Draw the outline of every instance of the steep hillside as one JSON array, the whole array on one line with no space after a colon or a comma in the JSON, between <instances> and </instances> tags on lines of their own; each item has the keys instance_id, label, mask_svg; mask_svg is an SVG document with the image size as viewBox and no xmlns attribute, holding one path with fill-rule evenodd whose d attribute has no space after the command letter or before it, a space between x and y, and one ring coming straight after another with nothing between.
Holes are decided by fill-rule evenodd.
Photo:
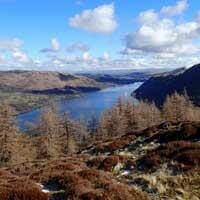
<instances>
[{"instance_id":1,"label":"steep hillside","mask_svg":"<svg viewBox=\"0 0 200 200\"><path fill-rule=\"evenodd\" d=\"M74 89L82 87L82 89L87 88L99 89L103 87L103 85L99 83L98 84L95 80L82 76L77 76L69 74L64 74L56 72L49 72L29 71L10 71L6 72L0 72L0 86L1 90L9 91L14 91L27 92L38 91L38 92L55 90L66 90L66 94L70 88L74 88Z\"/></svg>"},{"instance_id":2,"label":"steep hillside","mask_svg":"<svg viewBox=\"0 0 200 200\"><path fill-rule=\"evenodd\" d=\"M77 154L65 156L52 161L36 160L33 162L28 162L6 168L0 170L0 199L9 200L13 196L17 197L21 200L45 200L49 199L54 200L65 200L69 199L80 200L161 200L169 199L174 200L180 200L191 199L196 200L200 198L200 123L189 122L175 123L168 122L137 132L133 131L128 134L116 137L110 138L104 141L100 141L94 144Z\"/></svg>"},{"instance_id":3,"label":"steep hillside","mask_svg":"<svg viewBox=\"0 0 200 200\"><path fill-rule=\"evenodd\" d=\"M165 99L167 95L172 93L176 91L180 93L183 93L185 89L191 98L196 104L200 104L200 86L199 88L200 82L200 64L199 64L192 67L187 70L182 69L177 71L177 70L170 73L159 74L159 75L154 76L144 83L140 88L136 90L134 94L137 98L142 99L146 99L150 101L155 101L157 105L161 105Z\"/></svg>"}]
</instances>

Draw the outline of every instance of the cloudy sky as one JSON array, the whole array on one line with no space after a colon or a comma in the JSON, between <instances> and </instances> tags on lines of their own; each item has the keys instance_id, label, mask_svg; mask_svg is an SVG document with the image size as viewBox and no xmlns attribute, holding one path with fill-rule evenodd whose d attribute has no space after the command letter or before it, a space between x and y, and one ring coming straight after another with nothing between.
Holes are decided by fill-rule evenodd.
<instances>
[{"instance_id":1,"label":"cloudy sky","mask_svg":"<svg viewBox=\"0 0 200 200\"><path fill-rule=\"evenodd\" d=\"M190 66L200 62L200 0L115 0L111 1L107 0L0 0L0 70L16 69L53 70L66 71L120 69L126 69L161 68Z\"/></svg>"}]
</instances>

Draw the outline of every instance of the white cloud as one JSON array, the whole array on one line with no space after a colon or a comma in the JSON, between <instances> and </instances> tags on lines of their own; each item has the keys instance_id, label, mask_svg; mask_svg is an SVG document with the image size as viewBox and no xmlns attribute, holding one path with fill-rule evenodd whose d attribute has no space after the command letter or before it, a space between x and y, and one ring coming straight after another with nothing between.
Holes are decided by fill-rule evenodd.
<instances>
[{"instance_id":1,"label":"white cloud","mask_svg":"<svg viewBox=\"0 0 200 200\"><path fill-rule=\"evenodd\" d=\"M5 63L5 59L4 56L1 56L0 54L0 64L4 64Z\"/></svg>"},{"instance_id":2,"label":"white cloud","mask_svg":"<svg viewBox=\"0 0 200 200\"><path fill-rule=\"evenodd\" d=\"M184 10L185 12L186 8L187 10L188 4L187 0L181 0L177 2L176 5L172 6L166 6L161 9L161 13L162 13L169 16L174 16L182 14Z\"/></svg>"},{"instance_id":3,"label":"white cloud","mask_svg":"<svg viewBox=\"0 0 200 200\"><path fill-rule=\"evenodd\" d=\"M192 21L188 21L179 20L179 18L171 18L171 16L182 14L184 10L188 7L187 1L178 1L176 6L171 6L163 7L161 11L149 10L143 12L139 14L138 19L138 28L132 32L126 35L124 39L125 43L125 48L120 52L122 55L136 66L147 67L174 67L191 66L196 63L200 61L199 55L200 51L200 47L199 43L200 37L200 14Z\"/></svg>"},{"instance_id":4,"label":"white cloud","mask_svg":"<svg viewBox=\"0 0 200 200\"><path fill-rule=\"evenodd\" d=\"M13 56L14 61L23 63L27 63L30 62L30 59L26 53L19 50L16 51L15 50L12 54L12 58Z\"/></svg>"},{"instance_id":5,"label":"white cloud","mask_svg":"<svg viewBox=\"0 0 200 200\"><path fill-rule=\"evenodd\" d=\"M78 52L84 52L89 51L90 47L89 49L89 46L82 42L78 42L74 43L67 47L67 51L71 53Z\"/></svg>"},{"instance_id":6,"label":"white cloud","mask_svg":"<svg viewBox=\"0 0 200 200\"><path fill-rule=\"evenodd\" d=\"M14 67L20 66L26 63L30 63L31 61L27 53L25 53L22 49L23 41L19 39L15 38L14 39L0 40L0 48L2 55L0 55L0 62L1 66L5 66L9 67L12 66L16 66Z\"/></svg>"},{"instance_id":7,"label":"white cloud","mask_svg":"<svg viewBox=\"0 0 200 200\"><path fill-rule=\"evenodd\" d=\"M194 41L195 39L200 37L200 24L193 22L184 23L179 25L175 25L173 22L168 19L163 19L152 25L141 24L141 25L138 30L132 33L130 33L125 37L126 47L127 49L143 51L144 52L151 52L158 53L162 52L175 53L180 54L178 53L183 53L183 48L185 48L185 53L191 53L190 49L198 49L195 44Z\"/></svg>"},{"instance_id":8,"label":"white cloud","mask_svg":"<svg viewBox=\"0 0 200 200\"><path fill-rule=\"evenodd\" d=\"M173 25L167 20L165 19L163 20L151 25L142 24L140 28L135 32L128 34L125 39L127 48L132 49L146 51L151 52L155 52L165 50L167 46L168 47L174 44L174 43L177 39L177 35L173 30Z\"/></svg>"},{"instance_id":9,"label":"white cloud","mask_svg":"<svg viewBox=\"0 0 200 200\"><path fill-rule=\"evenodd\" d=\"M52 38L51 41L51 47L49 48L45 48L40 50L40 52L45 53L52 52L56 52L60 50L60 44L58 40L56 39L58 38Z\"/></svg>"},{"instance_id":10,"label":"white cloud","mask_svg":"<svg viewBox=\"0 0 200 200\"><path fill-rule=\"evenodd\" d=\"M196 15L196 20L199 24L200 22L200 10Z\"/></svg>"},{"instance_id":11,"label":"white cloud","mask_svg":"<svg viewBox=\"0 0 200 200\"><path fill-rule=\"evenodd\" d=\"M125 44L124 48L120 53L117 58L112 58L106 50L101 56L94 56L88 45L82 42L76 42L69 45L66 50L71 53L70 55L60 50L61 46L57 38L52 38L49 47L41 50L41 52L52 52L54 53L40 54L35 59L31 59L27 53L22 48L23 41L18 39L0 40L0 66L5 68L24 69L49 70L66 71L79 70L110 69L133 68L137 69L146 68L156 68L191 66L196 63L200 62L199 52L200 54L200 14L197 15L196 18L190 21L186 21L183 19L183 15L179 17L188 6L188 2L183 0L177 2L175 6L164 6L160 11L148 10L140 13L137 18L138 26L133 27L133 31L127 34L124 38ZM115 14L115 8L113 4L99 6L92 10L86 10L81 13L76 15L69 20L69 24L73 27L82 29L89 32L106 33L111 33L117 28L117 24Z\"/></svg>"},{"instance_id":12,"label":"white cloud","mask_svg":"<svg viewBox=\"0 0 200 200\"><path fill-rule=\"evenodd\" d=\"M51 49L55 51L58 51L60 47L60 45L57 39L55 38L54 37L51 41Z\"/></svg>"},{"instance_id":13,"label":"white cloud","mask_svg":"<svg viewBox=\"0 0 200 200\"><path fill-rule=\"evenodd\" d=\"M180 24L175 21L171 20L173 19L163 17L158 13L152 10L147 11L143 12L139 15L139 28L135 31L126 35L125 39L126 47L125 52L131 52L136 53L137 51L149 53L162 53L164 52L169 54L173 53L177 55L180 54L191 54L199 52L199 48L195 42L194 43L195 39L200 38L200 22L196 21L185 22ZM176 8L180 13L180 8L182 4L186 5L188 1L179 1L175 7L171 6L162 8L162 11L171 8Z\"/></svg>"},{"instance_id":14,"label":"white cloud","mask_svg":"<svg viewBox=\"0 0 200 200\"><path fill-rule=\"evenodd\" d=\"M102 59L106 61L108 61L110 58L110 54L108 52L104 52L103 55Z\"/></svg>"},{"instance_id":15,"label":"white cloud","mask_svg":"<svg viewBox=\"0 0 200 200\"><path fill-rule=\"evenodd\" d=\"M14 38L15 39L0 40L0 50L6 50L13 51L20 48L21 47L23 43L20 39Z\"/></svg>"},{"instance_id":16,"label":"white cloud","mask_svg":"<svg viewBox=\"0 0 200 200\"><path fill-rule=\"evenodd\" d=\"M104 33L110 33L114 31L117 27L117 24L115 14L115 9L113 4L111 4L105 5L107 4L94 8L96 9L90 10L85 10L81 13L76 15L73 17L69 19L69 25L75 28L79 28L89 32Z\"/></svg>"},{"instance_id":17,"label":"white cloud","mask_svg":"<svg viewBox=\"0 0 200 200\"><path fill-rule=\"evenodd\" d=\"M84 53L83 53L82 57L83 61L87 61L91 59L91 57L89 53L90 52L86 52Z\"/></svg>"},{"instance_id":18,"label":"white cloud","mask_svg":"<svg viewBox=\"0 0 200 200\"><path fill-rule=\"evenodd\" d=\"M157 22L159 17L158 16L158 15L155 11L151 9L152 10L148 10L140 13L138 19L139 22L143 24L152 24Z\"/></svg>"}]
</instances>

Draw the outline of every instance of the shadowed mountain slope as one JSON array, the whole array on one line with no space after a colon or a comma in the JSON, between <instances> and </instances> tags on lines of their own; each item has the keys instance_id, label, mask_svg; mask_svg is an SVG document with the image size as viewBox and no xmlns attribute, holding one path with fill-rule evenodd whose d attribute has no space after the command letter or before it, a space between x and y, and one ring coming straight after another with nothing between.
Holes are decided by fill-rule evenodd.
<instances>
[{"instance_id":1,"label":"shadowed mountain slope","mask_svg":"<svg viewBox=\"0 0 200 200\"><path fill-rule=\"evenodd\" d=\"M157 105L161 105L164 101L167 95L169 95L175 92L176 91L179 93L184 93L185 90L191 98L196 104L200 104L200 64L198 64L186 70L181 68L180 70L176 70L171 72L172 73L165 73L154 76L147 81L139 88L134 92L134 95L139 99L146 99L150 101L155 101Z\"/></svg>"}]
</instances>

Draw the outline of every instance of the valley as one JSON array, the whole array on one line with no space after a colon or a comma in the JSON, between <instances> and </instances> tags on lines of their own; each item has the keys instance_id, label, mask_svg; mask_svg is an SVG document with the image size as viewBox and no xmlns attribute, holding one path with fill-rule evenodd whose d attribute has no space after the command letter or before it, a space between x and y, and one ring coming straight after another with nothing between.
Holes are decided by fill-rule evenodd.
<instances>
[{"instance_id":1,"label":"valley","mask_svg":"<svg viewBox=\"0 0 200 200\"><path fill-rule=\"evenodd\" d=\"M61 0L57 1L49 0L0 0L0 128L0 200L200 200L200 37L200 0L163 0L159 1L151 0L136 1L130 0Z\"/></svg>"},{"instance_id":2,"label":"valley","mask_svg":"<svg viewBox=\"0 0 200 200\"><path fill-rule=\"evenodd\" d=\"M132 98L131 97L131 92L139 87L142 83L143 82L136 82L136 83L125 85L118 85L106 88L101 90L83 94L75 95L67 96L61 96L57 95L51 96L51 100L52 99L57 102L57 104L59 108L59 112L61 113L68 112L69 115L71 119L79 121L80 119L87 121L94 117L98 120L103 112L108 109L115 105L120 97L126 99ZM38 109L31 110L24 113L22 113L17 116L18 124L21 129L22 130L26 130L26 124L29 123L36 123L42 111L42 108ZM44 95L39 95L39 97L43 96Z\"/></svg>"},{"instance_id":3,"label":"valley","mask_svg":"<svg viewBox=\"0 0 200 200\"><path fill-rule=\"evenodd\" d=\"M53 72L26 71L8 71L6 72L0 72L0 99L9 101L10 105L11 105L15 108L17 113L21 113L29 111L41 107L49 102L53 101L66 100L83 95L83 94L92 92L99 91L105 88L134 83L148 79L149 74L145 73L140 74L136 73L135 76L127 81L127 74L126 77L118 75L117 78L112 77L112 75L109 75L110 78L105 80L95 78L97 75L86 76L85 74L81 75L75 75L63 73ZM107 77L108 75L101 75Z\"/></svg>"},{"instance_id":4,"label":"valley","mask_svg":"<svg viewBox=\"0 0 200 200\"><path fill-rule=\"evenodd\" d=\"M18 95L34 95L42 97L49 96L55 98L53 102L39 109L20 114L16 117L9 102L1 102L0 107L0 123L1 133L5 133L6 137L0 137L1 145L0 150L0 199L9 200L15 195L15 199L26 200L67 200L71 199L78 200L162 200L169 199L173 200L200 199L200 176L199 172L200 160L200 108L193 103L186 94L172 93L165 101L162 107L157 107L155 103L132 98L131 93L138 90L158 75L143 82L136 82L132 84L120 85L113 84L92 92L86 93L82 96L73 97L73 95L82 95L80 91L74 93L71 97L66 95L69 99L60 99L60 94L44 94L44 86L37 95L31 85L26 87L31 89L16 89ZM161 75L175 77L182 73L182 68ZM8 94L7 99L12 97ZM15 89L8 91L12 93Z\"/></svg>"}]
</instances>

